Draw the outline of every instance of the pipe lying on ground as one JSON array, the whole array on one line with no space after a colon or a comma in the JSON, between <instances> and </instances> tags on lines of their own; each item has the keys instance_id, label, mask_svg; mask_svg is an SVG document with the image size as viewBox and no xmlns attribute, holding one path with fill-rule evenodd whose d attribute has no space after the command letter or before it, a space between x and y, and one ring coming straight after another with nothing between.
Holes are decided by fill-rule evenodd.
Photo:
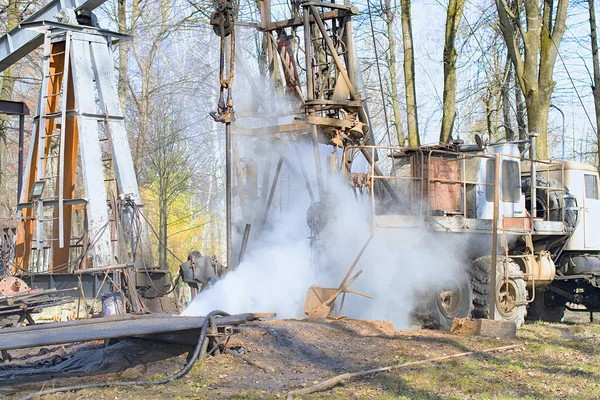
<instances>
[{"instance_id":1,"label":"pipe lying on ground","mask_svg":"<svg viewBox=\"0 0 600 400\"><path fill-rule=\"evenodd\" d=\"M229 316L226 312L216 310L211 312L204 318L199 335L198 341L192 354L183 368L176 373L164 379L153 381L138 381L116 382L102 382L91 384L65 387L39 391L21 398L18 400L28 400L49 394L73 391L94 388L98 388L118 386L133 386L154 385L165 384L171 381L185 376L190 370L198 357L203 361L205 357L208 344L207 332L210 321L215 321L215 324L219 325L220 320ZM213 318L218 316L222 318Z\"/></svg>"},{"instance_id":2,"label":"pipe lying on ground","mask_svg":"<svg viewBox=\"0 0 600 400\"><path fill-rule=\"evenodd\" d=\"M101 319L97 322L90 320L86 320L79 323L63 323L51 324L46 328L37 328L33 326L27 330L21 330L24 328L6 328L0 335L0 350L6 350L81 342L106 339L110 339L182 331L200 328L205 323L206 317L161 316L147 317L136 316L128 319L115 319L108 321ZM260 318L271 318L276 314L247 313L222 317L217 320L217 326L237 325Z\"/></svg>"}]
</instances>

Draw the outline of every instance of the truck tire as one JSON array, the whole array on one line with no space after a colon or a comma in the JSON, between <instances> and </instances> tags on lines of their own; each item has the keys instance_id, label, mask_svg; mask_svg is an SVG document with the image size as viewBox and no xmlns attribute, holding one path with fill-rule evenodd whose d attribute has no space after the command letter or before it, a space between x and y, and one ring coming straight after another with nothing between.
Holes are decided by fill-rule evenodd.
<instances>
[{"instance_id":1,"label":"truck tire","mask_svg":"<svg viewBox=\"0 0 600 400\"><path fill-rule=\"evenodd\" d=\"M436 290L433 294L429 294L421 305L417 307L413 314L424 328L433 329L449 329L452 325L454 318L463 318L470 317L473 305L472 290L468 274L465 272L461 271Z\"/></svg>"},{"instance_id":2,"label":"truck tire","mask_svg":"<svg viewBox=\"0 0 600 400\"><path fill-rule=\"evenodd\" d=\"M495 320L501 320L514 321L518 329L524 322L527 311L527 293L526 284L523 273L515 262L509 258L507 264L504 256L497 256L496 279L496 305L493 316ZM484 256L473 261L470 271L471 285L473 289L473 318L487 318L491 317L489 299L490 301L490 286L491 256ZM505 284L505 266L508 265L508 285Z\"/></svg>"},{"instance_id":3,"label":"truck tire","mask_svg":"<svg viewBox=\"0 0 600 400\"><path fill-rule=\"evenodd\" d=\"M577 224L578 214L576 200L574 196L570 193L567 187L564 187L564 205L563 198L560 191L554 190L549 190L538 187L561 188L562 186L559 181L553 179L547 180L546 178L538 176L536 180L538 189L536 191L536 217L551 221L561 221L563 207L564 209L564 220L566 228L570 231L574 230ZM521 185L522 191L525 196L527 210L531 210L531 176L522 180Z\"/></svg>"},{"instance_id":4,"label":"truck tire","mask_svg":"<svg viewBox=\"0 0 600 400\"><path fill-rule=\"evenodd\" d=\"M528 309L527 320L535 321L556 322L562 322L563 320L566 308L566 300L546 288L536 289L534 301L529 304Z\"/></svg>"}]
</instances>

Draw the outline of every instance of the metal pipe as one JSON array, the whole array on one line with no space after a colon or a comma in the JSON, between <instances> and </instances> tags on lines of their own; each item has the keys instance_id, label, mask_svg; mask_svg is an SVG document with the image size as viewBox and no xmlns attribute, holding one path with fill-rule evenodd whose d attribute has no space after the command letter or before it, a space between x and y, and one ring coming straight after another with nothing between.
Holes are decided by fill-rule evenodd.
<instances>
[{"instance_id":1,"label":"metal pipe","mask_svg":"<svg viewBox=\"0 0 600 400\"><path fill-rule=\"evenodd\" d=\"M276 170L273 181L268 199L263 217L262 226L263 230L266 225L267 219L277 185L284 158L285 152L285 147L282 151Z\"/></svg>"},{"instance_id":2,"label":"metal pipe","mask_svg":"<svg viewBox=\"0 0 600 400\"><path fill-rule=\"evenodd\" d=\"M271 155L269 154L265 163L262 175L261 184L261 194L260 196L261 200L261 204L266 204L268 197L270 177L271 175L271 168L272 164Z\"/></svg>"},{"instance_id":3,"label":"metal pipe","mask_svg":"<svg viewBox=\"0 0 600 400\"><path fill-rule=\"evenodd\" d=\"M245 227L243 236L241 244L240 251L236 267L240 265L243 260L246 250L250 232L251 228L251 224L246 224Z\"/></svg>"},{"instance_id":4,"label":"metal pipe","mask_svg":"<svg viewBox=\"0 0 600 400\"><path fill-rule=\"evenodd\" d=\"M539 135L536 133L531 133L529 136L531 144L530 145L530 159L531 167L530 165L531 185L531 215L532 219L537 217L537 206L536 202L537 188L537 183L536 160L537 157L536 152L536 137Z\"/></svg>"},{"instance_id":5,"label":"metal pipe","mask_svg":"<svg viewBox=\"0 0 600 400\"><path fill-rule=\"evenodd\" d=\"M121 264L117 264L105 267L92 268L75 270L73 274L77 275L84 274L104 273L103 272L135 267L135 263L125 263Z\"/></svg>"},{"instance_id":6,"label":"metal pipe","mask_svg":"<svg viewBox=\"0 0 600 400\"><path fill-rule=\"evenodd\" d=\"M231 224L232 216L231 189L232 182L231 181L231 165L232 161L231 148L232 141L231 126L231 122L226 122L225 126L226 140L226 216L226 263L227 267L232 267L232 228Z\"/></svg>"},{"instance_id":7,"label":"metal pipe","mask_svg":"<svg viewBox=\"0 0 600 400\"><path fill-rule=\"evenodd\" d=\"M37 347L87 341L163 333L184 331L190 329L199 329L206 317L190 317L176 316L158 317L154 314L152 318L136 318L114 321L100 321L96 323L87 323L64 326L54 326L40 330L33 330L26 332L15 332L8 328L2 335L3 339L0 345L0 350L8 350L32 347ZM217 326L238 325L259 318L261 314L246 313L246 314L233 315L216 319ZM274 314L266 314L268 318ZM91 325L84 329L83 325Z\"/></svg>"},{"instance_id":8,"label":"metal pipe","mask_svg":"<svg viewBox=\"0 0 600 400\"><path fill-rule=\"evenodd\" d=\"M375 175L379 176L383 176L383 174L377 165L373 161L373 160L366 147L360 147L361 152L369 164L372 165ZM388 192L393 200L398 204L400 203L398 196L394 191L391 185L386 179L381 179L382 183L384 187Z\"/></svg>"},{"instance_id":9,"label":"metal pipe","mask_svg":"<svg viewBox=\"0 0 600 400\"><path fill-rule=\"evenodd\" d=\"M348 76L352 84L356 87L356 71L355 56L356 56L353 39L353 29L351 19L348 15L345 19L345 26L344 41L346 48L346 61L348 73ZM350 0L344 0L344 5L350 6Z\"/></svg>"},{"instance_id":10,"label":"metal pipe","mask_svg":"<svg viewBox=\"0 0 600 400\"><path fill-rule=\"evenodd\" d=\"M18 204L23 185L23 178L24 156L24 115L19 115L19 130L18 145L19 149L18 160L18 185L17 200L17 204Z\"/></svg>"},{"instance_id":11,"label":"metal pipe","mask_svg":"<svg viewBox=\"0 0 600 400\"><path fill-rule=\"evenodd\" d=\"M300 151L297 145L296 147L296 153L298 160L299 165L307 190L308 194L310 198L311 204L315 204L315 198L312 189L311 184L308 178L307 173L302 160Z\"/></svg>"},{"instance_id":12,"label":"metal pipe","mask_svg":"<svg viewBox=\"0 0 600 400\"><path fill-rule=\"evenodd\" d=\"M497 261L497 249L498 229L499 207L499 167L500 159L499 154L495 154L494 173L494 204L492 226L492 243L490 277L490 291L489 312L488 319L495 320L496 300L496 283Z\"/></svg>"},{"instance_id":13,"label":"metal pipe","mask_svg":"<svg viewBox=\"0 0 600 400\"><path fill-rule=\"evenodd\" d=\"M306 96L308 101L312 100L314 95L313 73L312 68L312 46L311 37L310 20L309 9L305 6L303 9L303 24L304 28L305 48L306 81L307 91Z\"/></svg>"},{"instance_id":14,"label":"metal pipe","mask_svg":"<svg viewBox=\"0 0 600 400\"><path fill-rule=\"evenodd\" d=\"M317 183L319 195L319 200L320 202L324 201L325 197L325 191L321 161L318 138L318 131L316 125L312 125L312 133L311 137L315 159L316 174L317 178Z\"/></svg>"}]
</instances>

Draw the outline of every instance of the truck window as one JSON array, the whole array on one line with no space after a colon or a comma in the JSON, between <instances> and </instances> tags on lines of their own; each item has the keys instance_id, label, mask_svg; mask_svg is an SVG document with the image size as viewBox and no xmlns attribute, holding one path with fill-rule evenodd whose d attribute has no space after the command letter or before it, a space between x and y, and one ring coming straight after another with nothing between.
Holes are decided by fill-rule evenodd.
<instances>
[{"instance_id":1,"label":"truck window","mask_svg":"<svg viewBox=\"0 0 600 400\"><path fill-rule=\"evenodd\" d=\"M485 181L487 185L485 189L486 197L486 202L494 202L494 198L495 168L495 159L488 159L486 162L486 179Z\"/></svg>"},{"instance_id":2,"label":"truck window","mask_svg":"<svg viewBox=\"0 0 600 400\"><path fill-rule=\"evenodd\" d=\"M519 202L520 198L520 178L519 165L517 161L511 160L502 160L502 202Z\"/></svg>"},{"instance_id":3,"label":"truck window","mask_svg":"<svg viewBox=\"0 0 600 400\"><path fill-rule=\"evenodd\" d=\"M591 199L598 199L598 184L597 180L596 175L592 174L585 174L584 178L585 190L585 194L586 198Z\"/></svg>"}]
</instances>

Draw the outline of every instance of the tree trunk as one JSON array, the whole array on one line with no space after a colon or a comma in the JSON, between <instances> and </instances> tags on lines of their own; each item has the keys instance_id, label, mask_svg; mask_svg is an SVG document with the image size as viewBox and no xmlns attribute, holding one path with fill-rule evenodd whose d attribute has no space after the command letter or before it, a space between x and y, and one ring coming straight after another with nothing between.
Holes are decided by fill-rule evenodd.
<instances>
[{"instance_id":1,"label":"tree trunk","mask_svg":"<svg viewBox=\"0 0 600 400\"><path fill-rule=\"evenodd\" d=\"M126 112L127 94L129 89L128 86L128 73L129 65L128 61L129 51L129 46L127 40L121 40L119 43L119 65L118 88L118 93L121 106L124 113ZM118 0L118 29L119 33L125 34L127 33L126 0Z\"/></svg>"},{"instance_id":2,"label":"tree trunk","mask_svg":"<svg viewBox=\"0 0 600 400\"><path fill-rule=\"evenodd\" d=\"M495 108L493 90L493 88L488 88L488 91L484 97L484 106L486 114L486 128L489 138L492 143L497 141L496 132L497 132L493 116Z\"/></svg>"},{"instance_id":3,"label":"tree trunk","mask_svg":"<svg viewBox=\"0 0 600 400\"><path fill-rule=\"evenodd\" d=\"M391 100L394 118L393 122L396 132L399 146L404 146L405 137L402 126L401 117L398 99L398 88L396 65L396 45L393 30L393 24L395 16L394 11L391 6L391 0L385 0L384 20L387 28L387 36L389 47L388 68L390 76L391 94Z\"/></svg>"},{"instance_id":4,"label":"tree trunk","mask_svg":"<svg viewBox=\"0 0 600 400\"><path fill-rule=\"evenodd\" d=\"M509 93L510 83L512 80L512 67L511 63L510 58L507 57L505 67L503 79L501 87L501 98L502 108L503 124L505 135L506 140L511 141L515 139L515 135L512 127L510 115L510 100Z\"/></svg>"},{"instance_id":5,"label":"tree trunk","mask_svg":"<svg viewBox=\"0 0 600 400\"><path fill-rule=\"evenodd\" d=\"M566 26L566 20L568 4L568 0L558 0L555 8L552 0L544 1L541 10L539 0L523 0L522 7L509 8L504 0L496 0L500 28L506 44L508 53L514 67L516 77L524 97L527 110L527 125L529 132L538 134L537 145L537 154L539 159L548 159L548 140L547 136L548 114L553 89L555 85L553 78L553 71L559 48Z\"/></svg>"},{"instance_id":6,"label":"tree trunk","mask_svg":"<svg viewBox=\"0 0 600 400\"><path fill-rule=\"evenodd\" d=\"M7 151L7 137L8 119L5 114L0 117L0 218L4 213L3 207L9 207L8 193L13 192L8 190L6 175ZM11 100L14 88L15 78L14 67L12 66L3 71L2 86L0 96L0 100ZM19 11L18 0L10 0L7 7L7 31L11 30L19 24Z\"/></svg>"},{"instance_id":7,"label":"tree trunk","mask_svg":"<svg viewBox=\"0 0 600 400\"><path fill-rule=\"evenodd\" d=\"M143 183L142 165L144 156L145 142L149 120L147 111L148 109L148 100L143 87L142 89L141 101L138 108L139 120L138 136L136 139L134 155L134 168L139 181Z\"/></svg>"},{"instance_id":8,"label":"tree trunk","mask_svg":"<svg viewBox=\"0 0 600 400\"><path fill-rule=\"evenodd\" d=\"M159 188L159 246L158 250L159 256L159 267L164 268L168 268L167 259L167 255L168 223L168 209L167 194L164 187ZM165 185L161 182L161 186Z\"/></svg>"},{"instance_id":9,"label":"tree trunk","mask_svg":"<svg viewBox=\"0 0 600 400\"><path fill-rule=\"evenodd\" d=\"M545 160L549 159L548 148L548 137L547 133L548 125L548 115L552 96L540 93L540 96L534 95L526 96L525 100L527 111L527 127L529 132L538 134L536 142L536 148L537 158L541 160Z\"/></svg>"},{"instance_id":10,"label":"tree trunk","mask_svg":"<svg viewBox=\"0 0 600 400\"><path fill-rule=\"evenodd\" d=\"M594 100L595 113L596 117L597 152L596 156L597 166L600 167L600 88L600 65L598 51L598 47L596 27L594 0L588 0L589 7L591 39L591 44L593 64L593 82L592 89Z\"/></svg>"},{"instance_id":11,"label":"tree trunk","mask_svg":"<svg viewBox=\"0 0 600 400\"><path fill-rule=\"evenodd\" d=\"M522 92L520 86L516 82L515 91L516 115L516 119L518 127L519 136L519 140L523 140L527 139L526 109L525 108Z\"/></svg>"},{"instance_id":12,"label":"tree trunk","mask_svg":"<svg viewBox=\"0 0 600 400\"><path fill-rule=\"evenodd\" d=\"M404 54L404 71L406 98L407 122L409 145L416 148L420 143L418 125L416 91L415 79L414 56L411 15L411 0L401 0L401 18L403 38Z\"/></svg>"},{"instance_id":13,"label":"tree trunk","mask_svg":"<svg viewBox=\"0 0 600 400\"><path fill-rule=\"evenodd\" d=\"M440 135L440 143L449 143L452 138L452 133L456 112L456 89L457 71L456 66L457 52L455 46L455 40L465 2L465 0L450 0L447 11L445 40L443 56L444 66L443 114L442 119L442 125Z\"/></svg>"}]
</instances>

